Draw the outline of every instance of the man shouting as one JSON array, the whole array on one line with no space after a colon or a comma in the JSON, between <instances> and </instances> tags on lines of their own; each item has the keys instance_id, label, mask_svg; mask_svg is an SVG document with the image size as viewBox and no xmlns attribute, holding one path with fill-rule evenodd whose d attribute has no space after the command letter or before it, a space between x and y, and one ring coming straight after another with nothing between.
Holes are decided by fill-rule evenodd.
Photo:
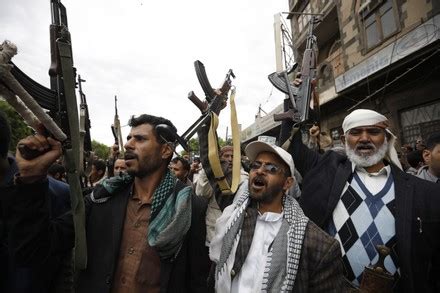
<instances>
[{"instance_id":1,"label":"man shouting","mask_svg":"<svg viewBox=\"0 0 440 293\"><path fill-rule=\"evenodd\" d=\"M321 230L304 215L296 200L287 193L293 182L294 164L291 155L281 148L264 142L257 141L249 144L245 151L251 162L248 185L243 184L237 192L236 198L232 204L226 208L216 224L216 234L211 242L210 251L211 260L215 262L215 287L218 292L340 292L343 285L341 255L337 241Z\"/></svg>"}]
</instances>

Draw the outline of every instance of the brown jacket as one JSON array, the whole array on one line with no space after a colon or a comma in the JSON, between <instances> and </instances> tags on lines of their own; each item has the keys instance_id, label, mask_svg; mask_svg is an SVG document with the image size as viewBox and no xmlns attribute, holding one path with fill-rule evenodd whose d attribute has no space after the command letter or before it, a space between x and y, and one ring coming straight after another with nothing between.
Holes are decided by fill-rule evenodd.
<instances>
[{"instance_id":1,"label":"brown jacket","mask_svg":"<svg viewBox=\"0 0 440 293\"><path fill-rule=\"evenodd\" d=\"M345 283L343 275L343 268L341 256L341 251L339 242L335 239L327 234L311 221L309 221L306 230L302 247L300 261L296 278L294 285L293 292L341 292L345 292Z\"/></svg>"}]
</instances>

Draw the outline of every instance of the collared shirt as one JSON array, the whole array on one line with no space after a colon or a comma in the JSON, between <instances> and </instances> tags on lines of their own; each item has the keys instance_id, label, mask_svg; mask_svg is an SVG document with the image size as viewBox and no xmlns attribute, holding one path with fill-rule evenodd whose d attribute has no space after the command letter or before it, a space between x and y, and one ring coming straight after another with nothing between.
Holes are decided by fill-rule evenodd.
<instances>
[{"instance_id":1,"label":"collared shirt","mask_svg":"<svg viewBox=\"0 0 440 293\"><path fill-rule=\"evenodd\" d=\"M359 176L361 180L369 191L373 194L377 194L381 190L382 190L386 183L391 173L391 169L390 165L387 165L377 172L371 173L367 172L363 167L359 167L352 163L352 169L353 173L356 172ZM344 194L349 184L347 183L342 193Z\"/></svg>"},{"instance_id":2,"label":"collared shirt","mask_svg":"<svg viewBox=\"0 0 440 293\"><path fill-rule=\"evenodd\" d=\"M114 282L112 290L113 293L121 293L160 292L160 259L157 252L149 246L147 239L148 228L151 215L151 202L142 202L137 195L133 195L128 201L121 242L119 256L114 277Z\"/></svg>"},{"instance_id":3,"label":"collared shirt","mask_svg":"<svg viewBox=\"0 0 440 293\"><path fill-rule=\"evenodd\" d=\"M232 280L231 292L260 292L261 290L264 272L270 247L282 224L283 213L278 213L266 212L266 213L258 215L252 243L245 261L238 275Z\"/></svg>"}]
</instances>

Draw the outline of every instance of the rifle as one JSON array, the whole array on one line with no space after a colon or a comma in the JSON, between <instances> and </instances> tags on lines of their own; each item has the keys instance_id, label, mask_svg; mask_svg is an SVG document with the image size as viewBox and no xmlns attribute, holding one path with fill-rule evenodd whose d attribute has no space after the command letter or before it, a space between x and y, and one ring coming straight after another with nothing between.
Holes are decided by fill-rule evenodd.
<instances>
[{"instance_id":1,"label":"rifle","mask_svg":"<svg viewBox=\"0 0 440 293\"><path fill-rule=\"evenodd\" d=\"M119 148L119 152L123 155L124 155L124 150L122 134L121 129L120 122L118 114L117 103L117 97L116 94L114 99L115 101L115 110L114 123L111 128L112 128L112 132L115 139L115 144L117 144Z\"/></svg>"},{"instance_id":2,"label":"rifle","mask_svg":"<svg viewBox=\"0 0 440 293\"><path fill-rule=\"evenodd\" d=\"M85 269L87 261L85 230L85 212L79 175L80 171L80 138L77 103L75 92L75 70L73 63L70 33L68 32L66 10L59 0L51 0L52 23L50 27L51 55L51 65L49 70L51 89L47 88L34 81L10 62L6 65L10 71L5 73L2 79L6 86L0 84L0 90L8 97L16 98L15 94L22 99L22 105L16 100L18 106L17 111L21 109L24 116L33 128L40 122L44 125L50 134L62 142L68 182L70 187L71 204L75 233L75 269ZM50 111L48 117L41 107ZM9 59L14 55L9 55ZM30 154L34 156L40 154Z\"/></svg>"},{"instance_id":3,"label":"rifle","mask_svg":"<svg viewBox=\"0 0 440 293\"><path fill-rule=\"evenodd\" d=\"M214 190L221 191L221 195L229 195L235 193L238 187L239 182L240 162L240 144L239 140L234 141L234 156L232 178L232 183L227 181L221 166L219 159L216 129L218 124L218 116L220 112L226 105L227 95L231 89L232 85L231 77L236 78L231 68L227 73L225 79L218 90L214 90L211 86L207 77L204 65L200 61L196 61L194 65L201 86L205 94L206 102L202 102L193 92L189 93L188 97L200 110L202 114L189 128L182 136L183 140L187 141L197 132L199 137L200 155L201 160L210 183ZM236 125L238 125L233 101L235 94L235 87L231 92L231 120ZM233 126L234 138L238 139L238 128Z\"/></svg>"},{"instance_id":4,"label":"rifle","mask_svg":"<svg viewBox=\"0 0 440 293\"><path fill-rule=\"evenodd\" d=\"M218 115L225 106L227 95L232 85L231 77L235 78L234 72L230 68L218 91L213 89L207 77L205 68L202 62L198 60L194 62L196 74L200 84L205 94L206 102L203 102L197 97L193 91L189 91L188 98L190 100L198 107L202 114L184 133L181 137L183 141L182 146L185 150L190 151L187 143L202 126L207 124L210 118L210 113L214 113Z\"/></svg>"},{"instance_id":5,"label":"rifle","mask_svg":"<svg viewBox=\"0 0 440 293\"><path fill-rule=\"evenodd\" d=\"M82 89L82 82L86 82L86 80L82 79L80 75L78 75L78 86L80 98L80 122L79 120L80 128L80 148L81 148L79 153L80 157L80 165L79 170L82 171L81 175L83 178L82 186L84 187L87 186L87 182L91 167L91 154L92 148L90 132L91 125L89 117L88 104L87 106L86 96Z\"/></svg>"},{"instance_id":6,"label":"rifle","mask_svg":"<svg viewBox=\"0 0 440 293\"><path fill-rule=\"evenodd\" d=\"M274 121L290 120L296 123L304 123L310 119L309 110L313 92L313 85L312 83L316 76L316 54L313 48L314 44L316 44L316 38L313 34L314 25L320 21L314 16L312 16L309 23L306 46L303 57L301 68L301 76L302 82L299 88L293 87L290 83L288 76L297 66L296 63L291 69L287 69L280 73L275 72L269 75L268 77L272 84L279 90L288 95L290 103L284 113L274 114Z\"/></svg>"}]
</instances>

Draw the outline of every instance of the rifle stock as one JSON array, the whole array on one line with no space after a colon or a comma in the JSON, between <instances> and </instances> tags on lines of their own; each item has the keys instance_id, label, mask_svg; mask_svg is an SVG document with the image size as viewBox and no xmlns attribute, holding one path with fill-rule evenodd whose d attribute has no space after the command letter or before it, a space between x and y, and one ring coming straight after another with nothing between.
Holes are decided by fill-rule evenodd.
<instances>
[{"instance_id":1,"label":"rifle stock","mask_svg":"<svg viewBox=\"0 0 440 293\"><path fill-rule=\"evenodd\" d=\"M228 93L232 85L231 77L236 78L231 68L227 73L226 76L219 89L215 90L212 88L208 79L203 63L198 60L194 62L197 77L205 94L207 103L200 100L192 91L188 94L188 98L198 107L202 114L181 136L183 140L187 142L199 129L209 121L211 112L219 114L222 108L224 108Z\"/></svg>"}]
</instances>

